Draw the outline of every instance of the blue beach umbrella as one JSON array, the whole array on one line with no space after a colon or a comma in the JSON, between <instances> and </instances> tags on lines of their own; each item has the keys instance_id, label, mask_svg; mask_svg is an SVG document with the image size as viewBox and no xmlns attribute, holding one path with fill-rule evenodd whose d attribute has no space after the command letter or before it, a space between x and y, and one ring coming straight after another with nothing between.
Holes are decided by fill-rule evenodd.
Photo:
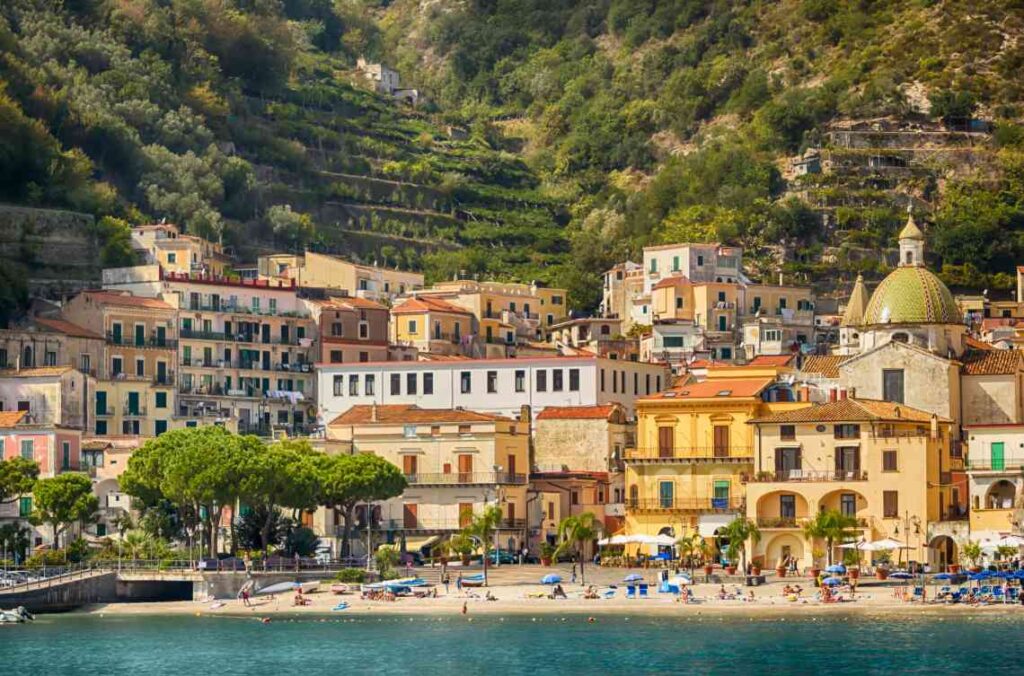
<instances>
[{"instance_id":1,"label":"blue beach umbrella","mask_svg":"<svg viewBox=\"0 0 1024 676\"><path fill-rule=\"evenodd\" d=\"M975 581L979 581L984 580L990 578L993 574L989 571L982 571L970 575L970 580Z\"/></svg>"},{"instance_id":2,"label":"blue beach umbrella","mask_svg":"<svg viewBox=\"0 0 1024 676\"><path fill-rule=\"evenodd\" d=\"M549 574L542 577L541 584L547 585L551 585L561 583L562 579L559 575L555 574Z\"/></svg>"},{"instance_id":3,"label":"blue beach umbrella","mask_svg":"<svg viewBox=\"0 0 1024 676\"><path fill-rule=\"evenodd\" d=\"M624 578L624 582L639 582L644 579L642 575L635 573L633 573L628 575Z\"/></svg>"},{"instance_id":4,"label":"blue beach umbrella","mask_svg":"<svg viewBox=\"0 0 1024 676\"><path fill-rule=\"evenodd\" d=\"M837 577L828 577L830 578L826 578L821 582L825 585L832 586L837 586L843 583L842 579Z\"/></svg>"},{"instance_id":5,"label":"blue beach umbrella","mask_svg":"<svg viewBox=\"0 0 1024 676\"><path fill-rule=\"evenodd\" d=\"M953 575L949 573L939 573L933 577L933 580L949 580L953 579Z\"/></svg>"},{"instance_id":6,"label":"blue beach umbrella","mask_svg":"<svg viewBox=\"0 0 1024 676\"><path fill-rule=\"evenodd\" d=\"M844 574L847 572L845 566L841 564L835 564L831 566L828 566L825 570L825 572L836 574Z\"/></svg>"},{"instance_id":7,"label":"blue beach umbrella","mask_svg":"<svg viewBox=\"0 0 1024 676\"><path fill-rule=\"evenodd\" d=\"M901 571L891 573L888 577L891 579L906 580L913 579L914 576L909 573Z\"/></svg>"}]
</instances>

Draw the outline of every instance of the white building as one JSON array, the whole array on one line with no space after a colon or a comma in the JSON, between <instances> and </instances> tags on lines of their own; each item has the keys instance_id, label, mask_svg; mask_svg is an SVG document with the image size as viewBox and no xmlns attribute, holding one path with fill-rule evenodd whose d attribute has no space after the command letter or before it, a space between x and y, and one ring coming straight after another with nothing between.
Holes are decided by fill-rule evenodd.
<instances>
[{"instance_id":1,"label":"white building","mask_svg":"<svg viewBox=\"0 0 1024 676\"><path fill-rule=\"evenodd\" d=\"M404 362L318 364L318 397L320 418L328 422L355 405L415 404L424 409L464 409L513 417L517 416L523 406L529 406L534 415L548 406L590 406L615 402L622 404L631 417L635 399L662 391L671 385L667 365L608 359L592 356L579 356Z\"/></svg>"},{"instance_id":2,"label":"white building","mask_svg":"<svg viewBox=\"0 0 1024 676\"><path fill-rule=\"evenodd\" d=\"M647 247L643 248L644 295L649 295L655 283L667 277L681 275L696 283L700 282L739 283L747 281L742 273L742 247L726 246L716 243L702 244L682 243Z\"/></svg>"}]
</instances>

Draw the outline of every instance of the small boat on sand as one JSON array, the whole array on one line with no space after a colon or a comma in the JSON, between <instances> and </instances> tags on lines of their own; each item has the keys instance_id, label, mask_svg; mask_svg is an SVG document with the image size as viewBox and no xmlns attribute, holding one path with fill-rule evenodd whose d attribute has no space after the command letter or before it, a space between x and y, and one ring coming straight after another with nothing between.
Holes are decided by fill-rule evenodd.
<instances>
[{"instance_id":1,"label":"small boat on sand","mask_svg":"<svg viewBox=\"0 0 1024 676\"><path fill-rule=\"evenodd\" d=\"M0 610L0 624L7 624L22 623L34 620L34 616L23 606L18 606L17 608L9 610Z\"/></svg>"}]
</instances>

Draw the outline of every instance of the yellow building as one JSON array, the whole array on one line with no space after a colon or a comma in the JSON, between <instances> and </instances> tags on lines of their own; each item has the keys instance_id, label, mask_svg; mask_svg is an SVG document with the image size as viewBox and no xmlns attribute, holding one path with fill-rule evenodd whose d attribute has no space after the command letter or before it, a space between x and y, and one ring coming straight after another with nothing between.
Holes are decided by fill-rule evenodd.
<instances>
[{"instance_id":1,"label":"yellow building","mask_svg":"<svg viewBox=\"0 0 1024 676\"><path fill-rule=\"evenodd\" d=\"M956 562L956 544L945 534L929 538L934 525L944 520L953 501L951 472L958 467L951 453L951 421L898 403L863 399L846 399L809 408L766 415L751 420L756 444L753 475L746 487L746 514L758 524L762 539L752 547L750 560L772 569L791 556L802 568L823 563L827 554L824 541L810 541L803 533L803 526L820 511L836 510L857 520L853 539L867 541L891 538L908 544L904 557L938 567ZM835 543L834 560L841 559L840 543Z\"/></svg>"},{"instance_id":2,"label":"yellow building","mask_svg":"<svg viewBox=\"0 0 1024 676\"><path fill-rule=\"evenodd\" d=\"M968 443L966 470L970 496L970 529L971 539L985 545L994 546L996 542L1004 536L1021 534L1021 507L1024 494L1024 424L980 424L964 426Z\"/></svg>"},{"instance_id":3,"label":"yellow building","mask_svg":"<svg viewBox=\"0 0 1024 676\"><path fill-rule=\"evenodd\" d=\"M746 423L759 416L807 405L794 403L789 387L776 383L774 376L743 376L743 368L724 369L733 377L723 375L698 383L689 383L637 402L637 447L626 449L626 531L630 534L665 534L676 537L697 532L720 547L726 545L717 535L720 529L745 511L744 481L752 472L754 464L754 429Z\"/></svg>"},{"instance_id":4,"label":"yellow building","mask_svg":"<svg viewBox=\"0 0 1024 676\"><path fill-rule=\"evenodd\" d=\"M519 549L525 541L529 455L529 422L466 410L442 409L422 409L413 405L357 405L331 421L327 429L327 439L341 443L344 452L376 454L400 468L409 484L403 495L374 507L373 530L390 542L399 543L410 552L460 530L488 504L500 504L504 517L498 528L497 540L501 548ZM343 517L322 510L318 527L326 534L340 534Z\"/></svg>"},{"instance_id":5,"label":"yellow building","mask_svg":"<svg viewBox=\"0 0 1024 676\"><path fill-rule=\"evenodd\" d=\"M390 328L392 342L402 345L409 345L422 352L444 355L471 354L476 324L473 314L467 309L432 296L408 298L392 308Z\"/></svg>"},{"instance_id":6,"label":"yellow building","mask_svg":"<svg viewBox=\"0 0 1024 676\"><path fill-rule=\"evenodd\" d=\"M135 249L141 252L147 263L159 265L166 272L190 274L199 273L215 276L222 276L228 265L228 258L224 255L220 245L196 236L181 234L176 225L166 224L152 224L132 227L132 242Z\"/></svg>"},{"instance_id":7,"label":"yellow building","mask_svg":"<svg viewBox=\"0 0 1024 676\"><path fill-rule=\"evenodd\" d=\"M95 396L95 434L158 435L172 427L171 420L176 412L176 368L178 337L175 308L162 300L135 296L127 293L107 291L85 291L69 301L63 311L65 319L105 337L104 357L97 367L97 380Z\"/></svg>"},{"instance_id":8,"label":"yellow building","mask_svg":"<svg viewBox=\"0 0 1024 676\"><path fill-rule=\"evenodd\" d=\"M387 302L399 296L423 288L424 276L419 273L356 263L334 256L307 251L304 255L280 254L259 257L257 264L259 279L272 281L293 280L299 287L315 287L345 291L350 295L380 302Z\"/></svg>"}]
</instances>

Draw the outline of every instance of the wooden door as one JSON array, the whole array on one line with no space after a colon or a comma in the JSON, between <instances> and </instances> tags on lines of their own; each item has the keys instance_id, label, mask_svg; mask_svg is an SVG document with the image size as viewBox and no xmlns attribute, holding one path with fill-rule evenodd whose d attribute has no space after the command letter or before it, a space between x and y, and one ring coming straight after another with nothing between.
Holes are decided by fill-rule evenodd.
<instances>
[{"instance_id":1,"label":"wooden door","mask_svg":"<svg viewBox=\"0 0 1024 676\"><path fill-rule=\"evenodd\" d=\"M413 455L403 455L403 473L407 476L411 477L417 475L417 456Z\"/></svg>"},{"instance_id":2,"label":"wooden door","mask_svg":"<svg viewBox=\"0 0 1024 676\"><path fill-rule=\"evenodd\" d=\"M674 439L672 426L658 427L658 457L665 458L673 457L673 445Z\"/></svg>"},{"instance_id":3,"label":"wooden door","mask_svg":"<svg viewBox=\"0 0 1024 676\"><path fill-rule=\"evenodd\" d=\"M714 426L714 457L729 457L729 427L724 425Z\"/></svg>"},{"instance_id":4,"label":"wooden door","mask_svg":"<svg viewBox=\"0 0 1024 676\"><path fill-rule=\"evenodd\" d=\"M407 504L409 503L403 505L403 524L405 529L415 529L418 527L417 512L418 504Z\"/></svg>"},{"instance_id":5,"label":"wooden door","mask_svg":"<svg viewBox=\"0 0 1024 676\"><path fill-rule=\"evenodd\" d=\"M470 525L473 515L473 503L458 503L459 517L459 528L465 528Z\"/></svg>"},{"instance_id":6,"label":"wooden door","mask_svg":"<svg viewBox=\"0 0 1024 676\"><path fill-rule=\"evenodd\" d=\"M473 456L468 454L462 454L458 456L458 464L459 482L468 482L472 480L473 466Z\"/></svg>"},{"instance_id":7,"label":"wooden door","mask_svg":"<svg viewBox=\"0 0 1024 676\"><path fill-rule=\"evenodd\" d=\"M510 480L514 480L516 472L516 456L513 454L509 454L507 464L507 473Z\"/></svg>"}]
</instances>

